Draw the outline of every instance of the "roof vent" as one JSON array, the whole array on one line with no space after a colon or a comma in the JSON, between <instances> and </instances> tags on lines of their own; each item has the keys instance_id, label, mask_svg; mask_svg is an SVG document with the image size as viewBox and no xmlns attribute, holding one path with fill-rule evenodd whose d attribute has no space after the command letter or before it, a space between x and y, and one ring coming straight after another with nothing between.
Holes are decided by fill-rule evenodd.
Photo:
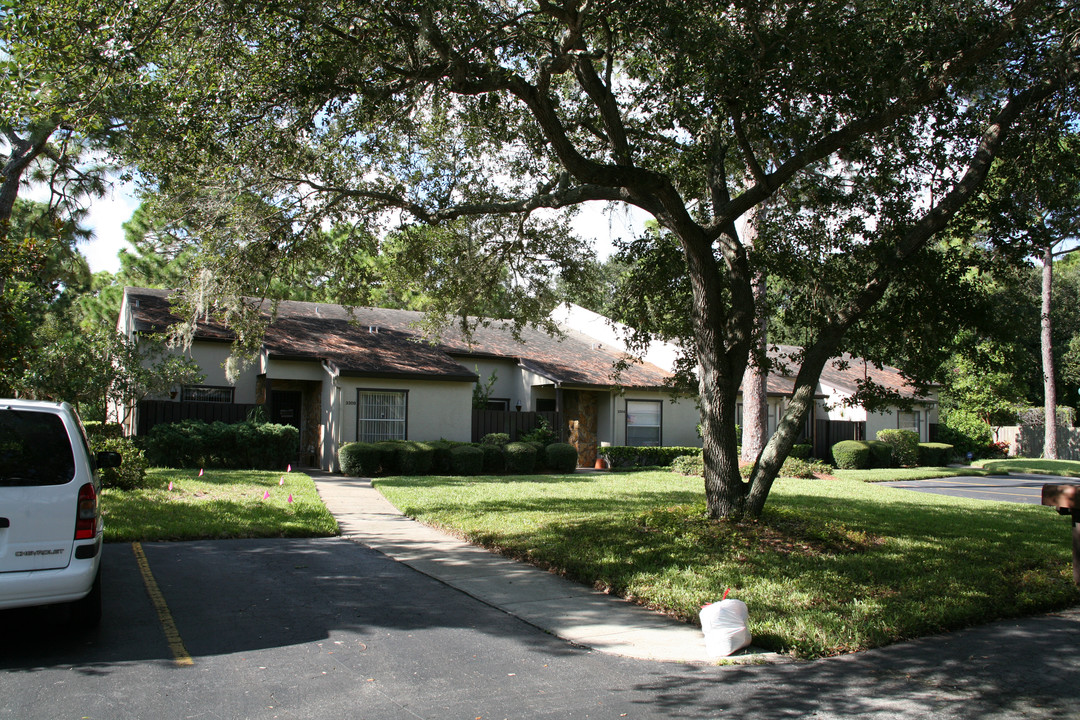
<instances>
[{"instance_id":1,"label":"roof vent","mask_svg":"<svg viewBox=\"0 0 1080 720\"><path fill-rule=\"evenodd\" d=\"M318 305L315 306L315 311L316 315L320 315L320 310Z\"/></svg>"},{"instance_id":2,"label":"roof vent","mask_svg":"<svg viewBox=\"0 0 1080 720\"><path fill-rule=\"evenodd\" d=\"M375 325L369 325L368 329L370 334L375 334L379 333L379 327Z\"/></svg>"}]
</instances>

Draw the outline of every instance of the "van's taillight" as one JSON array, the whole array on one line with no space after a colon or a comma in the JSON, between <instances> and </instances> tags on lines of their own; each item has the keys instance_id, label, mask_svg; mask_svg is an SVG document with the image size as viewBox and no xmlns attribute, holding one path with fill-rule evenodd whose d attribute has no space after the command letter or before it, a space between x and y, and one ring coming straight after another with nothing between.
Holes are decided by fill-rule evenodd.
<instances>
[{"instance_id":1,"label":"van's taillight","mask_svg":"<svg viewBox=\"0 0 1080 720\"><path fill-rule=\"evenodd\" d=\"M91 539L95 537L98 512L98 502L97 495L92 484L86 483L79 489L75 535L75 540Z\"/></svg>"}]
</instances>

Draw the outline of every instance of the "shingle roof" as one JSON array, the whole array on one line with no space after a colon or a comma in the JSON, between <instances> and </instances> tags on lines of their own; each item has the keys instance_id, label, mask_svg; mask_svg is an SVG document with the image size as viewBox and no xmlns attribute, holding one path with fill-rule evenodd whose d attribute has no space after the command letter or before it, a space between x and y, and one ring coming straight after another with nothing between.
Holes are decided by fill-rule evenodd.
<instances>
[{"instance_id":1,"label":"shingle roof","mask_svg":"<svg viewBox=\"0 0 1080 720\"><path fill-rule=\"evenodd\" d=\"M613 385L613 367L626 356L616 348L604 347L589 337L572 332L559 339L530 326L520 329L520 340L514 338L509 324L499 321L475 329L469 342L457 328L446 328L436 345L424 340L416 327L424 315L413 311L360 307L350 310L340 305L282 300L263 340L270 357L329 360L344 374L387 376L419 376L447 379L475 380L476 376L457 358L486 357L510 359L554 382L569 386L606 387ZM139 300L132 308L137 332L162 331L181 320L169 308L169 291L127 288L128 300ZM646 363L632 363L617 377L621 387L662 388L669 375L660 368ZM198 323L196 339L233 340L234 334L221 324L212 320Z\"/></svg>"},{"instance_id":2,"label":"shingle roof","mask_svg":"<svg viewBox=\"0 0 1080 720\"><path fill-rule=\"evenodd\" d=\"M918 399L922 397L914 386L895 367L885 366L878 368L861 358L857 358L844 352L840 357L830 359L824 366L819 379L819 385L826 385L848 393L856 393L860 382L869 380L908 399ZM778 345L770 347L769 354L772 359L779 357L784 367L776 369L770 374L769 389L771 393L774 379L789 382L789 387L793 389L795 379L801 365L789 359L802 349L794 346ZM786 394L792 393L790 388Z\"/></svg>"}]
</instances>

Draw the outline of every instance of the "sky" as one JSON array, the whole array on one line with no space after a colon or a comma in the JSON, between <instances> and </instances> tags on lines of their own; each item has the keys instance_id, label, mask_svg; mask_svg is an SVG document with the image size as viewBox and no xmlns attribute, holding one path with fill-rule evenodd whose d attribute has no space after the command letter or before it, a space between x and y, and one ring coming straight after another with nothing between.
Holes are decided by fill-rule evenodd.
<instances>
[{"instance_id":1,"label":"sky","mask_svg":"<svg viewBox=\"0 0 1080 720\"><path fill-rule=\"evenodd\" d=\"M86 223L93 231L93 237L79 247L88 261L91 272L107 271L115 274L119 269L118 251L128 246L124 238L123 224L128 221L139 204L133 185L116 183L112 189L105 197L92 199L89 206L89 213ZM642 230L646 216L642 211L631 208L608 210L606 203L593 202L586 204L572 223L575 231L583 238L593 240L599 257L603 260L614 251L613 242L620 237L628 238Z\"/></svg>"}]
</instances>

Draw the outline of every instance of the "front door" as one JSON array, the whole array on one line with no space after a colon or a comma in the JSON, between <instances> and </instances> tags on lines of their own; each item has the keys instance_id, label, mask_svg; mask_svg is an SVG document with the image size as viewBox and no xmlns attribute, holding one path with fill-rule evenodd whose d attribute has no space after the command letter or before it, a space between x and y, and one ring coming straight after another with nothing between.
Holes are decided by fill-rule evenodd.
<instances>
[{"instance_id":1,"label":"front door","mask_svg":"<svg viewBox=\"0 0 1080 720\"><path fill-rule=\"evenodd\" d=\"M271 398L270 422L277 424L290 425L297 428L302 439L302 393L298 391L284 391L272 390Z\"/></svg>"}]
</instances>

